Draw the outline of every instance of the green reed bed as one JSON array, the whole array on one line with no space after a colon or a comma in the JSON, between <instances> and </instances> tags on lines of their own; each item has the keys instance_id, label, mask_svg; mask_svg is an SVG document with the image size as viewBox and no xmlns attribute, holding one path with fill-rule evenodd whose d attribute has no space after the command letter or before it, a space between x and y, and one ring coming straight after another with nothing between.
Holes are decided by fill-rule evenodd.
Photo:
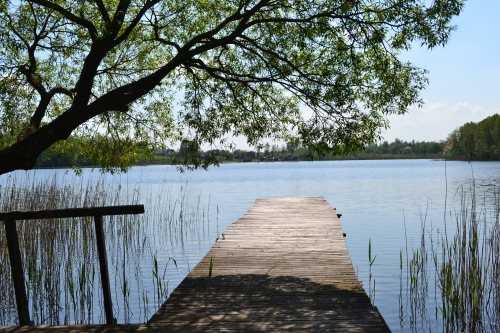
<instances>
[{"instance_id":1,"label":"green reed bed","mask_svg":"<svg viewBox=\"0 0 500 333\"><path fill-rule=\"evenodd\" d=\"M41 180L37 177L8 177L0 186L0 212L20 211L134 204L145 204L146 214L133 216L114 216L105 218L105 233L113 301L114 316L121 322L145 322L168 297L168 279L167 268L175 270L176 262L168 251L174 248L179 248L186 237L201 237L209 216L201 205L189 205L185 186L176 197L167 185L162 185L159 191L142 194L140 184L126 190L119 185L108 185L102 176L88 179L60 174ZM18 221L17 225L25 273L30 315L36 325L101 323L105 321L102 306L102 295L93 218L79 218ZM17 315L3 222L0 222L0 326L17 325Z\"/></svg>"},{"instance_id":2,"label":"green reed bed","mask_svg":"<svg viewBox=\"0 0 500 333\"><path fill-rule=\"evenodd\" d=\"M421 331L429 321L437 321L443 332L496 332L500 330L500 191L496 190L485 193L482 197L478 197L473 185L468 193L462 186L457 190L456 195L460 200L459 207L453 207L447 211L444 230L436 229L428 226L426 213L421 214L422 234L419 247L407 257L407 297L406 306L410 309L403 309L404 303L402 289L400 295L400 317L402 330L407 325L414 331ZM401 252L400 269L403 277L403 257ZM436 304L429 309L428 303ZM433 302L428 302L431 297L435 298Z\"/></svg>"}]
</instances>

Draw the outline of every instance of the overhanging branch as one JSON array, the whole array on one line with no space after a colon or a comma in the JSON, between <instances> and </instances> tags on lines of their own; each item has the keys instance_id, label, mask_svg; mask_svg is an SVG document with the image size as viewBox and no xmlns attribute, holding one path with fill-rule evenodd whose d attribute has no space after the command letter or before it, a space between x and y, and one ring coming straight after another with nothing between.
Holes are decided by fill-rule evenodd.
<instances>
[{"instance_id":1,"label":"overhanging branch","mask_svg":"<svg viewBox=\"0 0 500 333\"><path fill-rule=\"evenodd\" d=\"M82 18L74 14L70 11L59 5L47 0L29 0L29 1L42 6L53 10L59 13L69 20L85 28L89 31L90 35L94 41L97 36L97 30L93 24L89 21Z\"/></svg>"}]
</instances>

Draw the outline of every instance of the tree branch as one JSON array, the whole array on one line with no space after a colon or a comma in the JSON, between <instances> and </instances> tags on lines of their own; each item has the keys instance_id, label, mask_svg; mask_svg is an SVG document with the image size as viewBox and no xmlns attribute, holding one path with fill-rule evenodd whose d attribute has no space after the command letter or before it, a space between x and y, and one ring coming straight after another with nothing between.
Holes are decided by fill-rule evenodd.
<instances>
[{"instance_id":1,"label":"tree branch","mask_svg":"<svg viewBox=\"0 0 500 333\"><path fill-rule=\"evenodd\" d=\"M29 0L29 1L47 8L54 10L62 15L69 20L81 26L86 28L90 33L90 37L94 40L98 36L97 30L91 22L76 15L75 15L70 11L57 4L51 2L47 0Z\"/></svg>"},{"instance_id":2,"label":"tree branch","mask_svg":"<svg viewBox=\"0 0 500 333\"><path fill-rule=\"evenodd\" d=\"M123 24L126 13L128 10L131 3L131 0L120 0L118 4L112 20L111 22L110 31L109 31L112 35L114 37L117 35Z\"/></svg>"},{"instance_id":3,"label":"tree branch","mask_svg":"<svg viewBox=\"0 0 500 333\"><path fill-rule=\"evenodd\" d=\"M146 4L144 5L136 16L121 35L115 40L114 44L117 45L127 38L143 17L147 11L148 10L161 1L162 0L148 0Z\"/></svg>"},{"instance_id":4,"label":"tree branch","mask_svg":"<svg viewBox=\"0 0 500 333\"><path fill-rule=\"evenodd\" d=\"M95 0L95 1L100 13L103 20L108 27L111 25L111 20L102 0Z\"/></svg>"},{"instance_id":5,"label":"tree branch","mask_svg":"<svg viewBox=\"0 0 500 333\"><path fill-rule=\"evenodd\" d=\"M262 0L251 9L243 13L240 13L242 6L239 7L237 12L230 16L213 29L201 34L196 36L183 47L183 49L191 49L195 45L206 39L211 39L211 43L217 43L216 47L217 46L223 45L232 40L237 36L247 29L245 23L257 12L262 8L266 6L266 4L270 2L270 0ZM241 21L231 34L218 40L212 37L221 31L226 26L230 23L236 21ZM205 44L199 47L196 53L200 53L213 48L214 47L209 46L207 48Z\"/></svg>"},{"instance_id":6,"label":"tree branch","mask_svg":"<svg viewBox=\"0 0 500 333\"><path fill-rule=\"evenodd\" d=\"M30 125L37 129L39 128L42 120L45 115L48 106L53 97L58 93L63 94L73 99L73 94L68 90L64 88L60 87L56 87L47 92L41 96L41 99L37 108L33 114L30 121Z\"/></svg>"}]
</instances>

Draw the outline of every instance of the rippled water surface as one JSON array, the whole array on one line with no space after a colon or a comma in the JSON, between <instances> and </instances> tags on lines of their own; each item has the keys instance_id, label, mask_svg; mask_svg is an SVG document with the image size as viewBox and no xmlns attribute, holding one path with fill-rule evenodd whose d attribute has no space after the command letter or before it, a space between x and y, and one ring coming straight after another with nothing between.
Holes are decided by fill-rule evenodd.
<instances>
[{"instance_id":1,"label":"rippled water surface","mask_svg":"<svg viewBox=\"0 0 500 333\"><path fill-rule=\"evenodd\" d=\"M341 221L343 229L347 235L345 239L355 269L366 287L374 285L368 281L368 243L371 238L372 254L377 256L372 268L372 275L375 282L375 295L374 302L393 331L406 331L412 325L426 330L439 331L439 325L432 321L436 308L434 301L434 287L430 288L425 310L429 315L430 321L425 318L416 324L410 322L405 285L400 291L400 252L418 243L421 233L421 223L424 219L428 227L436 230L444 227L445 202L447 211L460 204L460 200L456 194L460 186L470 192L474 178L477 194L486 194L488 202L500 185L500 162L445 162L428 160L385 160L380 161L281 162L265 163L245 163L223 164L219 167L191 172L179 173L175 167L165 166L134 167L126 174L106 177L108 182L121 185L124 190L140 192L147 209L155 204L155 196L159 193L169 192L171 200L175 201L182 188L190 205L202 212L203 220L194 232L184 232L182 237L173 235L169 238L176 241L154 243L155 234L145 235L147 246L155 247L160 267L166 268L169 292L179 283L205 254L225 228L246 212L258 198L322 196L343 215ZM141 313L139 300L144 291L135 292L132 284L130 322L142 322L144 317ZM140 264L143 283L146 289L153 288L152 268L154 260L142 260ZM65 170L38 170L30 173L17 172L15 177L46 177L54 173L65 174ZM82 178L98 178L95 171L85 168ZM170 262L167 267L168 258L175 258L177 268ZM0 185L7 180L4 175L0 180Z\"/></svg>"}]
</instances>

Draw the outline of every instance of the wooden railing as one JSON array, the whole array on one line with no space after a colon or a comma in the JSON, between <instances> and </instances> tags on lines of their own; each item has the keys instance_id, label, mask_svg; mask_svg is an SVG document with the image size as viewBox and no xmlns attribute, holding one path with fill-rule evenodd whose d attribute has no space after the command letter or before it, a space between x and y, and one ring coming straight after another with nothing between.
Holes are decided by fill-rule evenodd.
<instances>
[{"instance_id":1,"label":"wooden railing","mask_svg":"<svg viewBox=\"0 0 500 333\"><path fill-rule=\"evenodd\" d=\"M111 293L110 288L104 235L103 228L103 216L112 215L139 214L144 213L144 205L126 205L124 206L110 206L94 208L80 208L51 210L29 211L22 212L16 211L0 213L0 221L4 221L7 243L9 254L19 320L21 326L31 325L25 283L22 259L20 251L19 242L16 225L16 220L44 219L51 218L69 218L94 216L96 232L96 240L99 259L105 312L107 325L115 322L112 311Z\"/></svg>"}]
</instances>

